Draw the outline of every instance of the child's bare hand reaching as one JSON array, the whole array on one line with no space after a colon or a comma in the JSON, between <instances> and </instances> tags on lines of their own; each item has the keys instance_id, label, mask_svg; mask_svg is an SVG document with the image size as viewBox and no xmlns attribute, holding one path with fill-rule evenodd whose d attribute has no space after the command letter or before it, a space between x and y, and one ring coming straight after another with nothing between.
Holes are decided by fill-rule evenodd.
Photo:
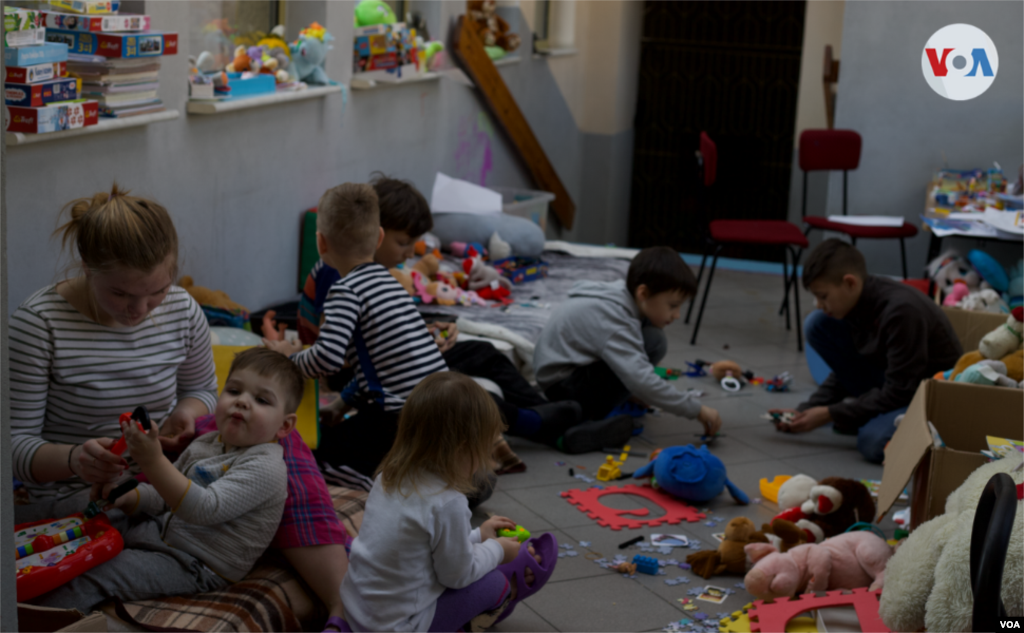
<instances>
[{"instance_id":1,"label":"child's bare hand reaching","mask_svg":"<svg viewBox=\"0 0 1024 633\"><path fill-rule=\"evenodd\" d=\"M715 409L702 405L697 419L704 425L705 431L705 435L710 436L717 435L722 425L722 421L719 413Z\"/></svg>"},{"instance_id":2,"label":"child's bare hand reaching","mask_svg":"<svg viewBox=\"0 0 1024 633\"><path fill-rule=\"evenodd\" d=\"M303 346L300 341L272 340L265 338L263 340L264 346L271 350L282 354L289 357L294 354L302 351Z\"/></svg>"},{"instance_id":3,"label":"child's bare hand reaching","mask_svg":"<svg viewBox=\"0 0 1024 633\"><path fill-rule=\"evenodd\" d=\"M133 459L144 469L165 458L162 452L162 448L159 438L159 430L153 426L148 432L140 430L135 420L131 420L122 424L122 429L124 433L128 449Z\"/></svg>"},{"instance_id":4,"label":"child's bare hand reaching","mask_svg":"<svg viewBox=\"0 0 1024 633\"><path fill-rule=\"evenodd\" d=\"M481 542L491 539L497 538L497 532L502 529L515 530L517 526L512 520L502 516L493 516L486 521L480 526Z\"/></svg>"}]
</instances>

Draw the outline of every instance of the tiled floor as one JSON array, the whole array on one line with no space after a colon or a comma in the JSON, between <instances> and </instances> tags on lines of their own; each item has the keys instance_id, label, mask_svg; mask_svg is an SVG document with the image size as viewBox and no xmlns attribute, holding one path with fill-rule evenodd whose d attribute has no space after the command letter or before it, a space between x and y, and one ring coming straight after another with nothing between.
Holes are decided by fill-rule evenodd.
<instances>
[{"instance_id":1,"label":"tiled floor","mask_svg":"<svg viewBox=\"0 0 1024 633\"><path fill-rule=\"evenodd\" d=\"M476 523L493 514L505 515L535 532L552 531L560 543L572 543L581 556L559 558L554 575L544 589L522 603L496 630L505 631L655 631L680 618L693 619L677 599L688 597L688 590L710 584L736 590L721 605L698 601L699 610L714 620L717 613L735 611L750 601L739 576L722 576L706 581L688 571L666 566L669 575L625 578L586 559L623 554L631 558L639 549L618 550L618 543L655 532L682 533L701 541L705 549L718 546L712 535L724 527L707 527L704 521L618 532L603 528L561 497L560 492L588 485L568 475L569 466L585 466L579 471L593 476L605 456L603 452L571 457L518 438L510 438L513 447L529 467L525 473L501 476L495 494L476 511ZM710 449L726 464L729 478L752 498L760 497L758 481L781 474L881 479L882 467L865 462L856 450L854 437L835 435L830 426L802 436L782 435L760 415L770 408L795 406L815 389L803 355L796 348L795 331L786 331L783 318L777 315L782 293L782 276L717 271L696 347L689 344L692 328L680 320L666 329L671 348L663 366L685 367L684 361L730 359L759 375L770 376L789 370L794 376L791 393L770 393L759 387L746 387L736 395L724 392L711 378L681 378L675 386L705 390L703 402L719 410L724 421L723 434ZM645 431L631 442L632 451L648 453L654 448L695 442L701 429L699 423L663 413L645 418ZM776 506L768 501L741 507L725 492L708 505L711 517L732 518L746 515L758 526L776 514ZM648 506L656 517L662 512L654 505L622 497L607 504L619 508ZM677 549L670 555L652 554L657 558L682 560L695 550ZM621 470L631 472L647 462L645 458L631 457ZM803 292L800 298L803 315L813 309L813 297ZM686 576L690 582L669 587L665 579ZM891 535L893 527L887 520L882 526ZM579 541L590 541L589 549L581 547Z\"/></svg>"}]
</instances>

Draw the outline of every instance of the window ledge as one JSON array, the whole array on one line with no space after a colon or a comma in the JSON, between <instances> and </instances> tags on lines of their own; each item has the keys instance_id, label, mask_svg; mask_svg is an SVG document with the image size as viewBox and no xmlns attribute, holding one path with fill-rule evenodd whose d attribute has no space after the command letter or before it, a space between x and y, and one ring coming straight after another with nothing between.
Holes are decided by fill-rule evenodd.
<instances>
[{"instance_id":1,"label":"window ledge","mask_svg":"<svg viewBox=\"0 0 1024 633\"><path fill-rule=\"evenodd\" d=\"M543 52L532 54L535 59L547 57L552 57L550 58L572 56L577 55L579 51L573 47L563 48L549 49Z\"/></svg>"},{"instance_id":2,"label":"window ledge","mask_svg":"<svg viewBox=\"0 0 1024 633\"><path fill-rule=\"evenodd\" d=\"M340 85L308 87L302 90L263 95L245 98L216 101L191 100L187 102L187 113L192 114L209 115L282 103L291 102L321 97L342 91L344 86Z\"/></svg>"},{"instance_id":3,"label":"window ledge","mask_svg":"<svg viewBox=\"0 0 1024 633\"><path fill-rule=\"evenodd\" d=\"M350 82L352 90L372 90L372 89L416 83L439 80L441 76L439 73L431 72L412 74L411 76L394 81L381 81L373 79L363 79L354 74Z\"/></svg>"},{"instance_id":4,"label":"window ledge","mask_svg":"<svg viewBox=\"0 0 1024 633\"><path fill-rule=\"evenodd\" d=\"M177 119L180 114L178 110L167 110L159 112L146 114L123 118L100 118L98 123L91 126L55 132L37 134L14 132L6 132L6 143L8 147L20 145L25 145L48 141L114 131L122 129L144 126L153 123Z\"/></svg>"}]
</instances>

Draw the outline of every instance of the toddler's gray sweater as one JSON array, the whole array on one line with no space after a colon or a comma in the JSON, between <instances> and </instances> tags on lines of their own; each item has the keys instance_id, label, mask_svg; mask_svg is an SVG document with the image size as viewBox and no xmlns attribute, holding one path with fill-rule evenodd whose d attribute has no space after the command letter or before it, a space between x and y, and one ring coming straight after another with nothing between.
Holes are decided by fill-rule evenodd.
<instances>
[{"instance_id":1,"label":"toddler's gray sweater","mask_svg":"<svg viewBox=\"0 0 1024 633\"><path fill-rule=\"evenodd\" d=\"M176 508L169 508L153 486L145 483L139 485L139 504L135 511L157 515L163 524L161 536L167 544L193 555L222 577L233 582L243 579L273 539L281 520L287 495L287 470L281 446L275 442L226 451L218 433L209 433L194 440L175 463L175 467L190 479L191 484Z\"/></svg>"}]
</instances>

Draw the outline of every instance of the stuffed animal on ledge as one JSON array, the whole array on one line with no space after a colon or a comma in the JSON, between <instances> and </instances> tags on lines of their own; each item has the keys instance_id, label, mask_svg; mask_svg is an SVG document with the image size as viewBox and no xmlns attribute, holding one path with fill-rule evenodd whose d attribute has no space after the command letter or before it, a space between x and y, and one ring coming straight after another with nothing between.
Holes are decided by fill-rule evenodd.
<instances>
[{"instance_id":1,"label":"stuffed animal on ledge","mask_svg":"<svg viewBox=\"0 0 1024 633\"><path fill-rule=\"evenodd\" d=\"M744 549L747 544L755 542L768 544L768 540L763 533L757 531L752 521L745 517L738 517L729 521L726 527L723 540L717 550L704 550L696 552L687 556L686 561L691 567L692 572L706 579L714 575L720 575L726 573L742 575L748 570L746 553Z\"/></svg>"},{"instance_id":2,"label":"stuffed animal on ledge","mask_svg":"<svg viewBox=\"0 0 1024 633\"><path fill-rule=\"evenodd\" d=\"M473 20L473 25L484 46L496 46L508 52L514 51L521 43L520 37L516 34L510 32L510 25L496 13L497 5L496 0L469 0L467 6L469 19Z\"/></svg>"},{"instance_id":3,"label":"stuffed animal on ledge","mask_svg":"<svg viewBox=\"0 0 1024 633\"><path fill-rule=\"evenodd\" d=\"M796 475L779 488L779 507L785 510L774 518L793 522L806 533L807 543L818 543L843 532L855 523L874 520L875 504L866 486L858 480L829 477L816 482L806 475Z\"/></svg>"},{"instance_id":4,"label":"stuffed animal on ledge","mask_svg":"<svg viewBox=\"0 0 1024 633\"><path fill-rule=\"evenodd\" d=\"M726 488L735 500L744 505L750 504L747 495L727 478L725 467L721 460L709 452L706 445L696 448L692 445L670 447L652 452L651 461L632 475L637 479L652 477L652 485L684 500L696 503L706 502L716 497Z\"/></svg>"},{"instance_id":5,"label":"stuffed animal on ledge","mask_svg":"<svg viewBox=\"0 0 1024 633\"><path fill-rule=\"evenodd\" d=\"M1024 311L1024 307L1018 307L1013 310L1007 319L1007 323L984 336L979 344L979 351L985 358L995 360L1000 359L1016 350L1024 349Z\"/></svg>"},{"instance_id":6,"label":"stuffed animal on ledge","mask_svg":"<svg viewBox=\"0 0 1024 633\"><path fill-rule=\"evenodd\" d=\"M872 591L883 587L886 564L893 554L893 549L880 537L870 531L857 531L840 534L817 544L805 544L792 548L786 553L780 553L770 544L752 543L745 546L745 553L754 564L744 579L746 590L757 598L763 600L824 591L868 587Z\"/></svg>"},{"instance_id":7,"label":"stuffed animal on ledge","mask_svg":"<svg viewBox=\"0 0 1024 633\"><path fill-rule=\"evenodd\" d=\"M323 67L327 51L333 47L329 44L334 38L321 26L315 22L308 27L300 31L299 38L290 45L290 50L292 65L298 80L308 84L321 85L334 85L327 75Z\"/></svg>"}]
</instances>

